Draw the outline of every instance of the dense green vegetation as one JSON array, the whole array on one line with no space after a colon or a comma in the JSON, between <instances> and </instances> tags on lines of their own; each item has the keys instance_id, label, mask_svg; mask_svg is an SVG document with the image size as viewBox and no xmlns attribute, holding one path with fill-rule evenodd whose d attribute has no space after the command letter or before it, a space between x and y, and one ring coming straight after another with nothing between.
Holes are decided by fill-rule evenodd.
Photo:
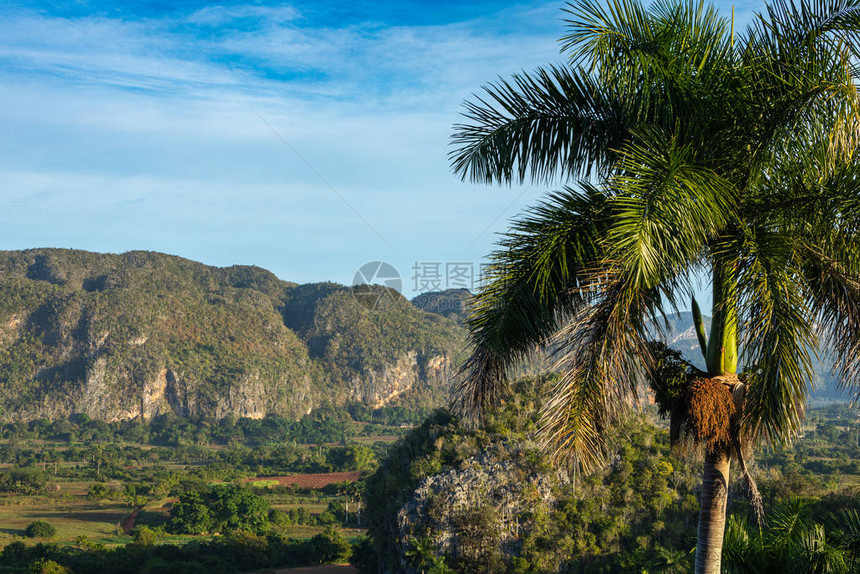
<instances>
[{"instance_id":1,"label":"dense green vegetation","mask_svg":"<svg viewBox=\"0 0 860 574\"><path fill-rule=\"evenodd\" d=\"M262 419L192 419L163 414L150 421L120 421L108 423L80 415L54 421L38 420L0 425L0 522L1 572L173 572L198 571L188 565L195 561L216 572L236 572L272 566L306 565L345 559L351 548L336 527L354 539L363 523L362 482L331 482L314 490L295 486L278 486L277 476L294 473L371 472L393 439L409 431L405 426L425 415L402 407L371 409L356 401L340 409L321 407L297 421L272 415ZM261 482L245 481L260 476Z\"/></svg>"},{"instance_id":2,"label":"dense green vegetation","mask_svg":"<svg viewBox=\"0 0 860 574\"><path fill-rule=\"evenodd\" d=\"M425 409L409 409L402 407L385 407L369 409L360 403L350 403L343 409L324 407L316 409L296 421L272 414L261 419L226 417L219 419L192 419L179 417L171 414L158 416L149 421L134 420L110 422L90 419L87 415L74 415L70 418L51 421L40 419L23 422L0 424L0 439L14 441L34 439L73 444L80 443L118 442L141 443L162 446L184 446L209 443L228 446L233 443L252 445L280 444L294 442L302 444L316 444L339 441L345 436L360 433L367 435L396 432L391 427L419 423L429 411Z\"/></svg>"},{"instance_id":3,"label":"dense green vegetation","mask_svg":"<svg viewBox=\"0 0 860 574\"><path fill-rule=\"evenodd\" d=\"M767 529L759 529L751 526L747 520L736 515L730 517L723 552L726 571L734 573L775 572L797 574L809 572L857 572L860 568L860 515L856 498L850 499L831 498L818 500L790 497L773 506L767 518Z\"/></svg>"},{"instance_id":4,"label":"dense green vegetation","mask_svg":"<svg viewBox=\"0 0 860 574\"><path fill-rule=\"evenodd\" d=\"M220 418L228 415L258 417L271 413L294 419L323 404L341 406L354 399L376 407L399 395L400 405L436 404L445 393L446 372L458 348L462 330L454 323L436 314L420 312L399 294L392 294L395 304L381 311L369 312L354 298L354 289L334 284L298 285L282 281L263 269L244 266L216 268L159 253L133 252L117 255L54 249L0 252L0 420L57 419L81 412L101 421L174 413L182 416ZM397 365L401 370L386 374Z\"/></svg>"},{"instance_id":5,"label":"dense green vegetation","mask_svg":"<svg viewBox=\"0 0 860 574\"><path fill-rule=\"evenodd\" d=\"M244 487L219 485L203 491L192 490L181 493L177 501L172 505L166 527L168 531L178 534L200 534L238 530L261 533L265 532L269 525L269 507L264 499Z\"/></svg>"},{"instance_id":6,"label":"dense green vegetation","mask_svg":"<svg viewBox=\"0 0 860 574\"><path fill-rule=\"evenodd\" d=\"M193 484L258 476L273 476L291 473L319 473L374 470L390 440L405 433L411 421L421 420L422 412L392 406L370 410L360 403L353 403L346 409L321 408L297 421L275 416L257 419L192 420L171 415L157 417L149 423L138 421L102 422L84 416L50 422L43 420L0 425L0 462L10 466L0 474L0 492L28 495L48 494L52 485L66 481L94 481L88 488L90 498L141 501L164 496L188 483ZM176 469L177 463L185 467L181 472Z\"/></svg>"},{"instance_id":7,"label":"dense green vegetation","mask_svg":"<svg viewBox=\"0 0 860 574\"><path fill-rule=\"evenodd\" d=\"M685 571L691 562L701 461L670 450L667 429L655 424L654 412L632 419L609 438L613 450L606 466L591 476L572 468L557 473L533 440L540 404L539 383L524 379L482 428L464 427L446 411L438 411L413 430L400 426L424 415L392 407L370 411L358 402L345 409L319 409L297 422L284 418L199 420L160 416L148 424L129 421L106 423L82 417L50 422L9 423L0 427L0 448L7 465L0 474L0 488L7 493L0 504L0 522L22 512L29 518L15 534L1 534L0 571L22 572L51 563L75 572L107 572L126 567L129 572L179 572L208 555L203 563L218 573L268 567L309 564L345 556L346 546L330 528L369 528L370 539L354 539L353 561L376 573L379 557L395 571L405 565L434 572L639 572ZM789 545L797 549L824 539L828 554L849 563L854 555L842 512L858 507L860 432L856 411L841 403L811 411L803 440L791 449L759 451L753 468L771 516L800 495L805 533ZM771 563L786 537L752 528L741 484L732 484L729 541L740 560ZM314 491L272 485L265 477L290 473L377 469L364 490L361 484L332 484ZM110 510L101 539L69 525L78 512L85 517L101 509ZM458 483L466 487L470 476L485 480L484 497L462 501L454 511ZM41 521L57 531L51 538L26 538L27 525ZM427 513L412 513L406 523L398 522L397 513L419 498ZM137 519L129 534L123 534L118 524L134 513ZM418 486L445 478L416 499ZM522 502L505 501L505 492L523 496ZM262 484L242 482L248 477L264 477ZM790 562L801 565L796 551ZM395 436L405 437L391 448Z\"/></svg>"},{"instance_id":8,"label":"dense green vegetation","mask_svg":"<svg viewBox=\"0 0 860 574\"><path fill-rule=\"evenodd\" d=\"M154 545L135 543L111 549L91 545L84 540L73 546L61 546L53 544L39 544L29 547L20 542L14 542L5 547L0 554L0 568L4 572L27 574L34 572L59 573L115 574L120 572L130 574L165 574L208 573L223 574L251 571L274 566L287 567L343 561L349 555L350 546L335 529L331 528L307 540L290 539L274 534L263 536L243 531L235 531L212 540L189 543L182 546L168 545Z\"/></svg>"},{"instance_id":9,"label":"dense green vegetation","mask_svg":"<svg viewBox=\"0 0 860 574\"><path fill-rule=\"evenodd\" d=\"M692 566L702 461L701 452L670 449L668 429L659 423L653 410L628 420L608 437L609 453L606 464L593 474L584 475L575 468L554 469L532 439L540 406L540 394L533 384L521 381L480 429L465 427L449 414L441 410L395 445L367 483L366 498L370 541L355 558L365 572L376 572L380 560L390 571L443 565L456 572L688 572ZM730 485L730 527L728 532L726 567L735 572L847 572L858 566L857 527L845 518L860 509L860 466L860 422L855 411L843 403L812 411L806 436L793 448L759 451L753 467L768 511L768 525L760 531L753 524L742 480ZM440 488L416 494L418 487L452 474L455 478L441 484L466 486L477 464L502 483L494 487L489 478L479 499L453 498ZM551 491L519 505L500 502L499 493L515 490L524 479L536 484L540 475L548 477ZM404 526L402 510L415 500L423 496L424 513ZM802 529L785 533L786 508L800 508ZM846 569L815 569L825 553ZM504 542L515 527L518 535Z\"/></svg>"}]
</instances>

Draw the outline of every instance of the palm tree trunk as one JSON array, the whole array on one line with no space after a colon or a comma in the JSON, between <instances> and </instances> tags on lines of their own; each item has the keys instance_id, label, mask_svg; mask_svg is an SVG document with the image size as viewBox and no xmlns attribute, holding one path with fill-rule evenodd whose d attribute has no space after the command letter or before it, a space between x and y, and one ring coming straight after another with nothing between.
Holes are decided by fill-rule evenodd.
<instances>
[{"instance_id":1,"label":"palm tree trunk","mask_svg":"<svg viewBox=\"0 0 860 574\"><path fill-rule=\"evenodd\" d=\"M720 574L722 548L725 528L730 464L730 452L719 450L712 452L706 447L697 538L695 574ZM712 319L711 332L707 342L706 367L711 376L737 373L738 362L737 272L736 262L715 261L712 271Z\"/></svg>"},{"instance_id":2,"label":"palm tree trunk","mask_svg":"<svg viewBox=\"0 0 860 574\"><path fill-rule=\"evenodd\" d=\"M726 453L711 453L707 452L705 456L701 502L697 538L695 574L719 574L721 570L721 559L726 517L726 511L730 465L730 456Z\"/></svg>"}]
</instances>

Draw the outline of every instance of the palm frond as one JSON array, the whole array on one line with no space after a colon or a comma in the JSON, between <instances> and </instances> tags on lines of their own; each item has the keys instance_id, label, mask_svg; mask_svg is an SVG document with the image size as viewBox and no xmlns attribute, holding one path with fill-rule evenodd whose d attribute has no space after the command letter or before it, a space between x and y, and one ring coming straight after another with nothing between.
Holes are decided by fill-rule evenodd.
<instances>
[{"instance_id":1,"label":"palm frond","mask_svg":"<svg viewBox=\"0 0 860 574\"><path fill-rule=\"evenodd\" d=\"M677 309L678 295L692 292L687 279L701 261L709 241L733 217L736 192L733 187L714 173L697 165L691 148L678 145L673 138L663 132L649 132L638 137L647 144L626 147L619 173L612 181L608 205L611 213L602 251L604 257L592 273L589 289L594 299L559 332L558 339L565 348L557 367L564 371L546 407L543 427L547 443L558 456L573 454L584 467L594 466L599 461L601 452L601 430L635 398L639 377L652 361L645 343L650 328L659 327L668 307Z\"/></svg>"},{"instance_id":2,"label":"palm frond","mask_svg":"<svg viewBox=\"0 0 860 574\"><path fill-rule=\"evenodd\" d=\"M856 0L809 0L798 2L790 0L774 0L766 5L766 11L757 17L752 26L760 35L770 38L773 43L784 50L811 46L825 38L832 41L846 40L845 47L856 50L860 32L860 3Z\"/></svg>"},{"instance_id":3,"label":"palm frond","mask_svg":"<svg viewBox=\"0 0 860 574\"><path fill-rule=\"evenodd\" d=\"M809 150L821 147L822 143L832 148L832 156L844 159L855 152L860 134L860 106L856 86L856 40L860 39L860 5L854 0L825 0L795 3L781 0L768 6L766 14L758 17L749 28L741 45L741 52L746 88L741 91L749 100L745 112L750 114L744 126L757 134L756 157L762 178L773 174L768 171L775 162L793 162L795 158L807 156Z\"/></svg>"},{"instance_id":4,"label":"palm frond","mask_svg":"<svg viewBox=\"0 0 860 574\"><path fill-rule=\"evenodd\" d=\"M756 567L760 557L760 542L757 537L759 533L753 533L749 523L746 518L736 515L732 515L728 517L725 533L722 556L723 564L723 571L729 574L755 574L759 572Z\"/></svg>"},{"instance_id":5,"label":"palm frond","mask_svg":"<svg viewBox=\"0 0 860 574\"><path fill-rule=\"evenodd\" d=\"M673 283L685 280L687 271L703 258L707 245L722 229L737 217L736 209L738 193L734 186L711 170L698 164L694 149L661 130L652 130L639 134L637 142L623 149L618 175L610 181L614 192L611 201L613 216L606 238L608 256L629 273L632 280L645 289L655 287L659 281L671 281L662 288L666 294L691 293L690 285Z\"/></svg>"},{"instance_id":6,"label":"palm frond","mask_svg":"<svg viewBox=\"0 0 860 574\"><path fill-rule=\"evenodd\" d=\"M682 2L663 1L655 3L647 10L638 2L630 0L615 0L606 5L589 0L569 4L567 8L569 34L563 38L563 50L569 53L572 64L586 69L600 85L607 86L607 94L617 100L630 131L645 125L672 131L680 122L701 140L734 121L724 108L712 108L717 101L724 103L730 99L720 96L736 88L727 72L733 65L728 21L719 16L713 6L694 1Z\"/></svg>"},{"instance_id":7,"label":"palm frond","mask_svg":"<svg viewBox=\"0 0 860 574\"><path fill-rule=\"evenodd\" d=\"M549 67L530 74L518 74L510 81L501 80L484 88L484 94L466 103L464 115L468 123L455 124L452 143L456 148L448 155L454 171L464 179L482 183L524 181L528 176L534 181L549 181L556 176L565 178L589 175L595 169L605 168L612 155L612 151L626 136L626 127L621 110L589 74L580 69Z\"/></svg>"},{"instance_id":8,"label":"palm frond","mask_svg":"<svg viewBox=\"0 0 860 574\"><path fill-rule=\"evenodd\" d=\"M807 530L800 540L800 546L794 562L801 572L812 574L817 573L847 574L849 570L846 553L831 542L822 524L815 524Z\"/></svg>"},{"instance_id":9,"label":"palm frond","mask_svg":"<svg viewBox=\"0 0 860 574\"><path fill-rule=\"evenodd\" d=\"M555 368L563 372L543 409L541 426L545 447L556 460L572 457L586 472L597 467L605 455L603 431L621 414L625 412L637 395L637 384L644 374L643 367L651 363L645 338L648 327L663 311L659 291L655 289L636 289L619 270L604 268L595 274L590 290L596 297L595 302L585 307L560 330L556 338L562 349Z\"/></svg>"},{"instance_id":10,"label":"palm frond","mask_svg":"<svg viewBox=\"0 0 860 574\"><path fill-rule=\"evenodd\" d=\"M799 429L807 394L814 379L810 355L817 347L812 311L806 304L800 249L792 237L787 234L761 227L745 228L738 250L740 254L738 261L739 311L743 336L743 361L747 366L748 387L745 399L742 426L745 433L754 438L763 435L778 443L791 439Z\"/></svg>"},{"instance_id":11,"label":"palm frond","mask_svg":"<svg viewBox=\"0 0 860 574\"><path fill-rule=\"evenodd\" d=\"M810 287L810 304L815 310L821 325L821 335L826 344L827 349L835 359L835 370L842 385L854 388L860 394L860 266L857 261L860 256L860 245L853 245L850 258L841 257L830 249L828 254L816 246L811 246L808 253L807 276Z\"/></svg>"},{"instance_id":12,"label":"palm frond","mask_svg":"<svg viewBox=\"0 0 860 574\"><path fill-rule=\"evenodd\" d=\"M792 497L781 501L771 510L769 518L768 541L770 546L786 554L792 552L801 544L801 540L815 525L811 517L809 501L798 497Z\"/></svg>"},{"instance_id":13,"label":"palm frond","mask_svg":"<svg viewBox=\"0 0 860 574\"><path fill-rule=\"evenodd\" d=\"M835 360L835 370L842 386L853 387L860 397L860 232L860 166L853 162L833 172L817 186L818 203L809 202L803 230L806 241L806 277L809 287L809 304L816 314L820 325L822 339L826 344L826 350Z\"/></svg>"},{"instance_id":14,"label":"palm frond","mask_svg":"<svg viewBox=\"0 0 860 574\"><path fill-rule=\"evenodd\" d=\"M638 2L627 0L615 0L605 4L594 0L581 0L575 3L570 3L563 9L567 14L565 21L569 33L562 37L562 51L568 53L572 63L588 65L593 71L611 61L620 62L632 59L634 54L652 51L657 47L659 30L652 22L653 16Z\"/></svg>"},{"instance_id":15,"label":"palm frond","mask_svg":"<svg viewBox=\"0 0 860 574\"><path fill-rule=\"evenodd\" d=\"M780 225L784 234L793 237L797 245L802 275L797 280L804 282L805 304L816 320L819 341L824 344L822 350L835 360L835 372L843 386L853 387L860 393L860 233L860 166L853 162L836 166L827 163L827 153L813 157L812 165L801 165L774 179L757 201L761 205L749 205L753 212Z\"/></svg>"},{"instance_id":16,"label":"palm frond","mask_svg":"<svg viewBox=\"0 0 860 574\"><path fill-rule=\"evenodd\" d=\"M455 408L468 417L480 416L484 407L495 403L506 389L508 369L531 354L555 333L564 317L578 311L592 295L577 279L583 271L589 269L599 252L599 239L605 231L605 196L595 188L583 184L581 193L570 189L556 193L514 223L513 228L501 241L501 249L493 254L486 283L475 297L467 323L470 330L470 355L462 367L460 379L454 390Z\"/></svg>"},{"instance_id":17,"label":"palm frond","mask_svg":"<svg viewBox=\"0 0 860 574\"><path fill-rule=\"evenodd\" d=\"M855 509L842 509L837 516L835 538L841 546L854 553L860 552L860 513Z\"/></svg>"},{"instance_id":18,"label":"palm frond","mask_svg":"<svg viewBox=\"0 0 860 574\"><path fill-rule=\"evenodd\" d=\"M639 2L628 0L613 0L603 3L592 0L581 0L567 4L565 22L569 32L562 39L562 51L567 53L572 64L584 66L591 71L598 71L604 76L652 76L654 72L664 72L681 69L707 74L713 70L715 60L728 55L730 44L728 20L720 16L713 5L693 0L681 2L665 1L656 2L647 9ZM672 76L665 72L663 77Z\"/></svg>"}]
</instances>

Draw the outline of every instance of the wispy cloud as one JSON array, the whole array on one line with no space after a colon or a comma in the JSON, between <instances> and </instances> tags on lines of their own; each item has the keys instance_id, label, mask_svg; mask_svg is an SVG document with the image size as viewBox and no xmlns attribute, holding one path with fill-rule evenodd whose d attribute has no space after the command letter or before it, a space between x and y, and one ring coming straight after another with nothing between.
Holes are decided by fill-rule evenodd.
<instances>
[{"instance_id":1,"label":"wispy cloud","mask_svg":"<svg viewBox=\"0 0 860 574\"><path fill-rule=\"evenodd\" d=\"M193 12L186 17L186 21L195 24L209 26L221 26L243 20L262 21L275 24L279 24L296 20L299 16L299 11L290 6L240 5L218 5L204 7Z\"/></svg>"},{"instance_id":2,"label":"wispy cloud","mask_svg":"<svg viewBox=\"0 0 860 574\"><path fill-rule=\"evenodd\" d=\"M264 264L290 280L349 279L355 268L368 259L392 258L405 272L414 260L480 258L494 239L490 232L464 255L463 250L520 192L462 185L450 173L446 157L449 133L463 99L487 81L558 58L555 39L561 34L557 2L493 7L484 14L422 20L420 14L398 15L396 23L386 21L386 13L336 19L340 5L284 6L247 5L195 6L159 13L94 12L54 13L47 9L0 9L0 76L0 182L8 207L0 221L5 230L1 248L52 245L114 251L131 248L164 250L218 264L249 262ZM396 248L390 253L262 124L255 114L259 113ZM541 190L529 191L510 211L532 200ZM490 231L505 227L502 219Z\"/></svg>"}]
</instances>

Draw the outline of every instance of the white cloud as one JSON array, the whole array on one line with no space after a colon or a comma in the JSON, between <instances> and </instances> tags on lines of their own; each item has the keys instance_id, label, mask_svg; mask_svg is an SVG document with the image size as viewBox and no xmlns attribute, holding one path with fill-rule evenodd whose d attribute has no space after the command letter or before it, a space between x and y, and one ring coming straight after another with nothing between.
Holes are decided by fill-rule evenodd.
<instances>
[{"instance_id":1,"label":"white cloud","mask_svg":"<svg viewBox=\"0 0 860 574\"><path fill-rule=\"evenodd\" d=\"M0 189L4 189L4 248L52 245L100 250L157 249L218 264L258 263L294 280L343 279L370 258L395 258L402 273L415 260L481 258L508 216L502 218L469 251L464 250L516 196L516 191L472 187L456 181L447 164L448 138L462 99L487 81L555 58L557 27L534 25L547 17L545 10L512 8L484 20L443 25L383 27L378 25L308 28L291 7L272 15L255 6L205 9L187 16L135 21L99 17L70 19L19 13L0 20L0 146ZM257 112L396 249L388 250L257 117ZM532 189L510 210L509 215L540 193ZM190 24L218 28L218 34L196 34ZM242 19L260 21L258 26L229 26ZM501 19L510 31L495 33Z\"/></svg>"},{"instance_id":2,"label":"white cloud","mask_svg":"<svg viewBox=\"0 0 860 574\"><path fill-rule=\"evenodd\" d=\"M299 11L292 6L234 5L230 6L216 5L202 8L191 13L185 20L194 24L216 26L244 19L266 20L266 22L278 24L296 20L300 15Z\"/></svg>"}]
</instances>

